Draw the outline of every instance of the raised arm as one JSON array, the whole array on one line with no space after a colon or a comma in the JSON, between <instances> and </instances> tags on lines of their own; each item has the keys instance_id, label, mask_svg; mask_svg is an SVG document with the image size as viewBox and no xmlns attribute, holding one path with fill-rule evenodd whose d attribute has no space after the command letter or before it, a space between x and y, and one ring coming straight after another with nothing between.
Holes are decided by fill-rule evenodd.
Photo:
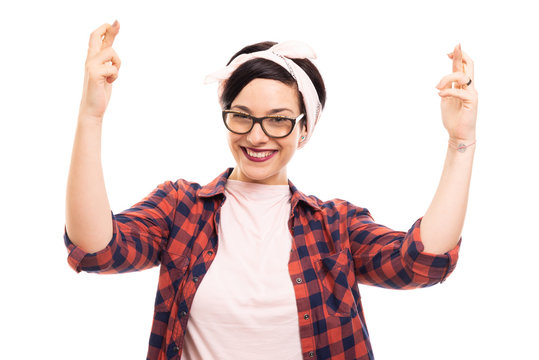
<instances>
[{"instance_id":1,"label":"raised arm","mask_svg":"<svg viewBox=\"0 0 539 360\"><path fill-rule=\"evenodd\" d=\"M475 146L478 96L474 84L474 64L470 57L462 52L459 44L452 53L447 55L453 60L453 72L443 78L437 86L440 91L442 116L443 124L449 134L449 140L445 163L439 185L430 206L422 219L420 232L425 252L436 254L442 254L454 248L458 242L462 231L467 205Z\"/></svg>"},{"instance_id":2,"label":"raised arm","mask_svg":"<svg viewBox=\"0 0 539 360\"><path fill-rule=\"evenodd\" d=\"M116 20L113 25L105 24L96 29L90 36L89 47L85 67L85 75L84 84L72 154L71 163L68 178L66 196L66 230L72 242L85 251L91 253L104 249L114 233L109 202L107 196L104 180L101 161L101 133L103 117L111 95L112 83L116 80L120 66L120 59L112 48L112 44L119 31L119 25Z\"/></svg>"}]
</instances>

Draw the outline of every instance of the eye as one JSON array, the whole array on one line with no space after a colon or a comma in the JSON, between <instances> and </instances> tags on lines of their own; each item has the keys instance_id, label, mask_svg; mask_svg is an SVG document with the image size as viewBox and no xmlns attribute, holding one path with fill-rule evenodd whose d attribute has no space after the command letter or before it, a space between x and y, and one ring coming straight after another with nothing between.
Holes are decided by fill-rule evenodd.
<instances>
[{"instance_id":1,"label":"eye","mask_svg":"<svg viewBox=\"0 0 539 360\"><path fill-rule=\"evenodd\" d=\"M275 116L273 117L269 117L268 119L272 122L277 123L282 122L290 120L289 119L285 117Z\"/></svg>"},{"instance_id":2,"label":"eye","mask_svg":"<svg viewBox=\"0 0 539 360\"><path fill-rule=\"evenodd\" d=\"M230 114L234 117L232 118L239 119L248 119L249 117L249 115L242 113L232 113Z\"/></svg>"},{"instance_id":3,"label":"eye","mask_svg":"<svg viewBox=\"0 0 539 360\"><path fill-rule=\"evenodd\" d=\"M289 121L290 121L290 119L286 117L282 116L272 116L267 118L270 123L275 124L280 124L285 123Z\"/></svg>"}]
</instances>

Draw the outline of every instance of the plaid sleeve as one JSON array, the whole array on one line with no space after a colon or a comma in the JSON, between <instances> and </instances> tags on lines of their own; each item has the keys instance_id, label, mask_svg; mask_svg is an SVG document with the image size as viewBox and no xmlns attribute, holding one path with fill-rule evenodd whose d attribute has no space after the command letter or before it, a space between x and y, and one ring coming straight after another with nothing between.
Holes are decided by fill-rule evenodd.
<instances>
[{"instance_id":1,"label":"plaid sleeve","mask_svg":"<svg viewBox=\"0 0 539 360\"><path fill-rule=\"evenodd\" d=\"M177 189L175 184L169 180L161 184L142 200L130 208L117 214L111 213L113 225L113 236L105 248L95 253L87 253L70 241L64 225L64 240L68 253L68 264L77 272L83 271L101 273L120 273L147 269L159 264L159 254L164 242L168 240L170 230L172 227L175 213L177 197Z\"/></svg>"},{"instance_id":2,"label":"plaid sleeve","mask_svg":"<svg viewBox=\"0 0 539 360\"><path fill-rule=\"evenodd\" d=\"M458 253L462 238L454 248L444 254L438 255L424 252L424 246L420 237L420 227L422 218L418 219L413 225L408 232L395 231L380 224L376 224L367 209L354 208L348 212L349 220L349 231L357 281L364 284L396 289L407 289L430 286L444 281L455 268L458 258Z\"/></svg>"}]
</instances>

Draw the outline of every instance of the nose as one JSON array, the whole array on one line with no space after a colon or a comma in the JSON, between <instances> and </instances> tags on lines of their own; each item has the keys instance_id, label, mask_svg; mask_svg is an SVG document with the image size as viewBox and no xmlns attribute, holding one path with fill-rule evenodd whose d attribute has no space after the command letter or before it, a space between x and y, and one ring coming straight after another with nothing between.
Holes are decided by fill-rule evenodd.
<instances>
[{"instance_id":1,"label":"nose","mask_svg":"<svg viewBox=\"0 0 539 360\"><path fill-rule=\"evenodd\" d=\"M260 124L255 124L253 128L251 130L247 135L247 137L248 141L255 145L266 143L269 139L269 138L264 132L262 129Z\"/></svg>"}]
</instances>

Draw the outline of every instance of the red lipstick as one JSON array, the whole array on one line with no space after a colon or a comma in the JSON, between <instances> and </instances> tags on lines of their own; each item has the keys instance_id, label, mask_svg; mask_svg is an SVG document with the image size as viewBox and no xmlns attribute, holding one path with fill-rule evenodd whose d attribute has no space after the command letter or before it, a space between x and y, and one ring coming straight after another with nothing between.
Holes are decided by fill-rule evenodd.
<instances>
[{"instance_id":1,"label":"red lipstick","mask_svg":"<svg viewBox=\"0 0 539 360\"><path fill-rule=\"evenodd\" d=\"M249 151L254 152L272 152L271 154L265 157L254 157L249 155L245 147L241 147L242 151L247 158L251 161L258 162L263 162L268 160L272 158L277 152L277 150L267 149L255 149L249 148Z\"/></svg>"}]
</instances>

